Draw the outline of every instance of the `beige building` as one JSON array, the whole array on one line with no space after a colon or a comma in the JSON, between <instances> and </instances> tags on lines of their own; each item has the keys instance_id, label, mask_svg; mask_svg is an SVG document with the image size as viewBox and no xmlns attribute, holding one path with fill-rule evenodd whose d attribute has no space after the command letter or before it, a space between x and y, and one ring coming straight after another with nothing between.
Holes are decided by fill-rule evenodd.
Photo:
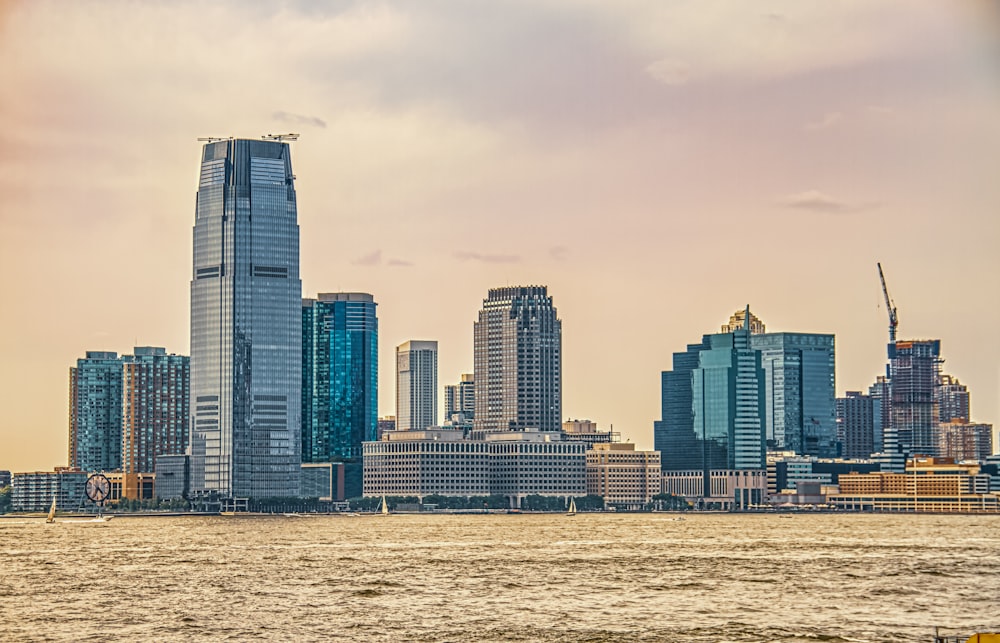
<instances>
[{"instance_id":1,"label":"beige building","mask_svg":"<svg viewBox=\"0 0 1000 643\"><path fill-rule=\"evenodd\" d=\"M598 495L604 498L606 505L619 507L625 509L639 509L651 502L654 495L660 493L660 453L656 451L637 451L633 443L605 443L593 445L586 453L587 495Z\"/></svg>"},{"instance_id":2,"label":"beige building","mask_svg":"<svg viewBox=\"0 0 1000 643\"><path fill-rule=\"evenodd\" d=\"M984 461L993 451L993 424L974 423L958 420L939 424L938 439L938 452L940 456L958 461L968 460L977 461Z\"/></svg>"},{"instance_id":3,"label":"beige building","mask_svg":"<svg viewBox=\"0 0 1000 643\"><path fill-rule=\"evenodd\" d=\"M737 470L710 470L709 475L709 487L710 495L704 496L705 484L703 472L698 470L663 472L661 485L662 493L684 497L700 509L740 510L749 508L762 504L767 494L768 484L767 471L763 469L739 469Z\"/></svg>"}]
</instances>

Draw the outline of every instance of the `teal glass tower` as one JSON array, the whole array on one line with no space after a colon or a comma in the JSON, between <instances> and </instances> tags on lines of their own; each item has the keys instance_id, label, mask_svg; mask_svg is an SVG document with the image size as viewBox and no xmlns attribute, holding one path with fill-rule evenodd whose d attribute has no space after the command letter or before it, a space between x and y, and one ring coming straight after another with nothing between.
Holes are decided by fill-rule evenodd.
<instances>
[{"instance_id":1,"label":"teal glass tower","mask_svg":"<svg viewBox=\"0 0 1000 643\"><path fill-rule=\"evenodd\" d=\"M302 462L345 462L345 494L349 497L361 496L363 442L376 440L378 415L378 320L373 295L365 293L322 293L315 299L303 299L301 306L302 350L302 377L301 404L303 411L301 427Z\"/></svg>"},{"instance_id":2,"label":"teal glass tower","mask_svg":"<svg viewBox=\"0 0 1000 643\"><path fill-rule=\"evenodd\" d=\"M122 468L122 361L115 352L88 351L85 358L77 360L77 365L70 368L69 385L69 439L68 458L69 466L88 471L116 471Z\"/></svg>"},{"instance_id":3,"label":"teal glass tower","mask_svg":"<svg viewBox=\"0 0 1000 643\"><path fill-rule=\"evenodd\" d=\"M223 498L261 498L299 495L301 399L301 283L299 277L299 233L295 190L288 143L269 140L228 139L204 144L195 214L193 271L191 285L190 424L191 436L191 485L193 494L215 494Z\"/></svg>"}]
</instances>

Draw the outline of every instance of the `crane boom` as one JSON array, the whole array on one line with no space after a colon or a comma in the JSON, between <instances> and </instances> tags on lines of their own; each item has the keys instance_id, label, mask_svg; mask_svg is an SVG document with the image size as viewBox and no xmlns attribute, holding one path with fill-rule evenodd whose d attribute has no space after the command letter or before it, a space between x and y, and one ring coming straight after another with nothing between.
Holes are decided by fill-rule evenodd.
<instances>
[{"instance_id":1,"label":"crane boom","mask_svg":"<svg viewBox=\"0 0 1000 643\"><path fill-rule=\"evenodd\" d=\"M898 324L897 310L888 292L886 283L880 262L877 265L882 289L888 311L889 319L889 333L890 343L895 343L896 339L896 331Z\"/></svg>"}]
</instances>

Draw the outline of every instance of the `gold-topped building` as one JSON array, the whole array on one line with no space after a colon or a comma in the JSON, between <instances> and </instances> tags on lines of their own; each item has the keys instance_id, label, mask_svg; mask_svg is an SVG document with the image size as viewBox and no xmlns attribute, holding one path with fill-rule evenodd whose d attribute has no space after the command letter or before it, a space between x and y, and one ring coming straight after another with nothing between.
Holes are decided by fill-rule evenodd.
<instances>
[{"instance_id":1,"label":"gold-topped building","mask_svg":"<svg viewBox=\"0 0 1000 643\"><path fill-rule=\"evenodd\" d=\"M752 335L759 334L764 334L766 331L765 325L757 316L749 311L749 306L745 309L737 310L730 318L728 323L721 326L721 333L731 333L743 329L745 324L746 317L749 312L750 322L749 327Z\"/></svg>"}]
</instances>

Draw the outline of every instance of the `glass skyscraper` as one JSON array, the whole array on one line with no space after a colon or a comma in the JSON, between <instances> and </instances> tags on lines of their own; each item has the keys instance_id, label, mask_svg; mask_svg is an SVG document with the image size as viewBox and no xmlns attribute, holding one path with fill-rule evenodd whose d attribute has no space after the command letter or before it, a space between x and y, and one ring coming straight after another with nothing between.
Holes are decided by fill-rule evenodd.
<instances>
[{"instance_id":1,"label":"glass skyscraper","mask_svg":"<svg viewBox=\"0 0 1000 643\"><path fill-rule=\"evenodd\" d=\"M301 285L299 277L299 236L295 191L288 143L268 140L230 139L207 143L203 148L194 227L194 256L191 286L191 358L190 362L191 482L193 493L217 493L221 496L254 498L299 495L301 399Z\"/></svg>"},{"instance_id":2,"label":"glass skyscraper","mask_svg":"<svg viewBox=\"0 0 1000 643\"><path fill-rule=\"evenodd\" d=\"M77 360L77 366L70 368L69 387L69 466L88 471L116 471L121 469L122 459L122 363L116 352L88 351L85 358Z\"/></svg>"},{"instance_id":3,"label":"glass skyscraper","mask_svg":"<svg viewBox=\"0 0 1000 643\"><path fill-rule=\"evenodd\" d=\"M303 418L301 426L302 458L303 462L346 462L352 465L345 468L345 484L347 497L360 496L362 480L361 467L363 442L376 440L378 399L378 323L373 295L364 293L323 293L316 299L304 299L301 303L302 353L302 398Z\"/></svg>"},{"instance_id":4,"label":"glass skyscraper","mask_svg":"<svg viewBox=\"0 0 1000 643\"><path fill-rule=\"evenodd\" d=\"M761 359L765 374L765 399L766 435L769 446L777 450L793 451L801 455L812 455L825 458L838 456L835 379L835 337L829 334L780 333L750 334L751 346L761 352Z\"/></svg>"},{"instance_id":5,"label":"glass skyscraper","mask_svg":"<svg viewBox=\"0 0 1000 643\"><path fill-rule=\"evenodd\" d=\"M474 325L475 429L483 431L502 431L534 428L544 431L559 431L561 427L561 321L545 286L491 288Z\"/></svg>"}]
</instances>

